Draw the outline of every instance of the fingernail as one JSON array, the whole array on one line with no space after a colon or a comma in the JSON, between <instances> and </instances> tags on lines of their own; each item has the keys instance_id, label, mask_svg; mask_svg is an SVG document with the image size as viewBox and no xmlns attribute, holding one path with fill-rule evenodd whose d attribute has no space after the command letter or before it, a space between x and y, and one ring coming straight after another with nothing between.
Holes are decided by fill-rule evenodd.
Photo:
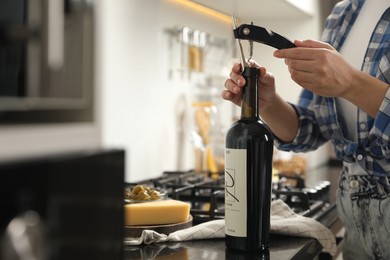
<instances>
[{"instance_id":1,"label":"fingernail","mask_svg":"<svg viewBox=\"0 0 390 260\"><path fill-rule=\"evenodd\" d=\"M233 90L233 92L237 94L238 92L239 94L240 88L238 87L234 87Z\"/></svg>"},{"instance_id":2,"label":"fingernail","mask_svg":"<svg viewBox=\"0 0 390 260\"><path fill-rule=\"evenodd\" d=\"M241 86L245 83L240 79L237 80L237 85L240 86Z\"/></svg>"},{"instance_id":3,"label":"fingernail","mask_svg":"<svg viewBox=\"0 0 390 260\"><path fill-rule=\"evenodd\" d=\"M280 56L280 52L277 50L276 51L275 50L273 54L275 57L279 57Z\"/></svg>"}]
</instances>

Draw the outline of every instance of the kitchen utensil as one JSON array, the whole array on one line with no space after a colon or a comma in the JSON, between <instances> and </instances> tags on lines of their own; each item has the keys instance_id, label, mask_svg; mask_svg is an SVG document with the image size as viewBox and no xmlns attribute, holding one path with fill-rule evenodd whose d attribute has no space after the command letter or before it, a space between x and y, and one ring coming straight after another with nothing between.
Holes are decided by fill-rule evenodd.
<instances>
[{"instance_id":1,"label":"kitchen utensil","mask_svg":"<svg viewBox=\"0 0 390 260\"><path fill-rule=\"evenodd\" d=\"M177 157L176 161L177 167L176 169L181 170L183 169L183 161L185 157L185 134L186 120L186 115L187 101L185 96L183 93L177 100L175 108L176 114L177 139Z\"/></svg>"},{"instance_id":2,"label":"kitchen utensil","mask_svg":"<svg viewBox=\"0 0 390 260\"><path fill-rule=\"evenodd\" d=\"M165 189L157 188L153 188L155 187L151 188L151 189L159 193L159 197L158 199L142 200L133 199L127 196L127 195L130 191L130 189L126 189L125 192L125 197L124 202L128 204L129 203L145 203L158 200L162 200L167 199L168 195L166 190Z\"/></svg>"},{"instance_id":3,"label":"kitchen utensil","mask_svg":"<svg viewBox=\"0 0 390 260\"><path fill-rule=\"evenodd\" d=\"M196 148L195 153L195 170L199 172L210 172L215 173L218 171L212 151L212 143L215 138L214 133L216 125L216 107L212 101L197 101L192 103L193 111L193 120L192 124L194 124L191 133L192 140Z\"/></svg>"},{"instance_id":4,"label":"kitchen utensil","mask_svg":"<svg viewBox=\"0 0 390 260\"><path fill-rule=\"evenodd\" d=\"M235 39L241 39L246 40L253 41L271 46L277 49L281 49L290 48L296 47L292 42L283 36L279 34L272 31L269 31L263 27L252 25L254 24L243 24L237 27L235 24L236 19L233 15L234 27L233 31ZM242 58L244 58L243 55L242 47L240 47L240 53ZM245 66L245 58L243 64ZM239 45L241 44L239 41ZM252 52L252 46L251 47Z\"/></svg>"}]
</instances>

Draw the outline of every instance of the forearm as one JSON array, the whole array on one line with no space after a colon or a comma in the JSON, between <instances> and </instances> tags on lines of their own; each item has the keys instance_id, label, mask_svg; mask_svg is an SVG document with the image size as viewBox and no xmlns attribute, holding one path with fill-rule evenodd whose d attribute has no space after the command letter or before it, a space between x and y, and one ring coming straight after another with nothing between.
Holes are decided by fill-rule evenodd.
<instances>
[{"instance_id":1,"label":"forearm","mask_svg":"<svg viewBox=\"0 0 390 260\"><path fill-rule=\"evenodd\" d=\"M378 111L388 89L389 85L371 76L366 73L360 71L356 71L353 77L350 82L351 86L347 89L350 89L342 96L351 102L371 116L375 118Z\"/></svg>"},{"instance_id":2,"label":"forearm","mask_svg":"<svg viewBox=\"0 0 390 260\"><path fill-rule=\"evenodd\" d=\"M282 141L288 143L292 142L297 134L298 128L298 117L293 107L285 101L278 95L277 95L274 101L271 105L269 105L262 110L260 112L261 117L267 124L271 129L274 134Z\"/></svg>"}]
</instances>

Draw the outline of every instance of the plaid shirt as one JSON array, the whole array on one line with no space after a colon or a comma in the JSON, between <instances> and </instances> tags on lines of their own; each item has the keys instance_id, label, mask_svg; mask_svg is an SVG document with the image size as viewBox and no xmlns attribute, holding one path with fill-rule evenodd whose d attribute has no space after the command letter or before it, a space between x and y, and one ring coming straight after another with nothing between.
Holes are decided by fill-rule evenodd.
<instances>
[{"instance_id":1,"label":"plaid shirt","mask_svg":"<svg viewBox=\"0 0 390 260\"><path fill-rule=\"evenodd\" d=\"M382 176L390 175L390 90L388 90L385 97L375 118L371 117L362 110L357 109L357 119L358 141L352 141L345 138L337 118L335 99L317 95L307 90L303 90L297 105L293 105L299 117L299 129L297 135L292 143L282 143L276 140L276 144L279 149L287 151L304 152L313 150L330 140L333 144L337 158L350 162L356 162L371 175ZM389 84L390 80L390 8L388 8L380 19L371 37L361 70ZM322 41L329 43L339 51L358 14L365 0L344 0L337 4L326 21Z\"/></svg>"}]
</instances>

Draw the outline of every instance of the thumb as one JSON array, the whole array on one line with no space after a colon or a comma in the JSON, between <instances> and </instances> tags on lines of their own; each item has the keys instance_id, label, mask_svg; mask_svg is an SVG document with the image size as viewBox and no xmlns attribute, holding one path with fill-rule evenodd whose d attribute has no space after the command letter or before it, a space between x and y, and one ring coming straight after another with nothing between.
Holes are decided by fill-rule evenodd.
<instances>
[{"instance_id":1,"label":"thumb","mask_svg":"<svg viewBox=\"0 0 390 260\"><path fill-rule=\"evenodd\" d=\"M294 43L297 47L315 48L320 48L333 49L333 47L327 43L319 41L313 40L295 40Z\"/></svg>"}]
</instances>

